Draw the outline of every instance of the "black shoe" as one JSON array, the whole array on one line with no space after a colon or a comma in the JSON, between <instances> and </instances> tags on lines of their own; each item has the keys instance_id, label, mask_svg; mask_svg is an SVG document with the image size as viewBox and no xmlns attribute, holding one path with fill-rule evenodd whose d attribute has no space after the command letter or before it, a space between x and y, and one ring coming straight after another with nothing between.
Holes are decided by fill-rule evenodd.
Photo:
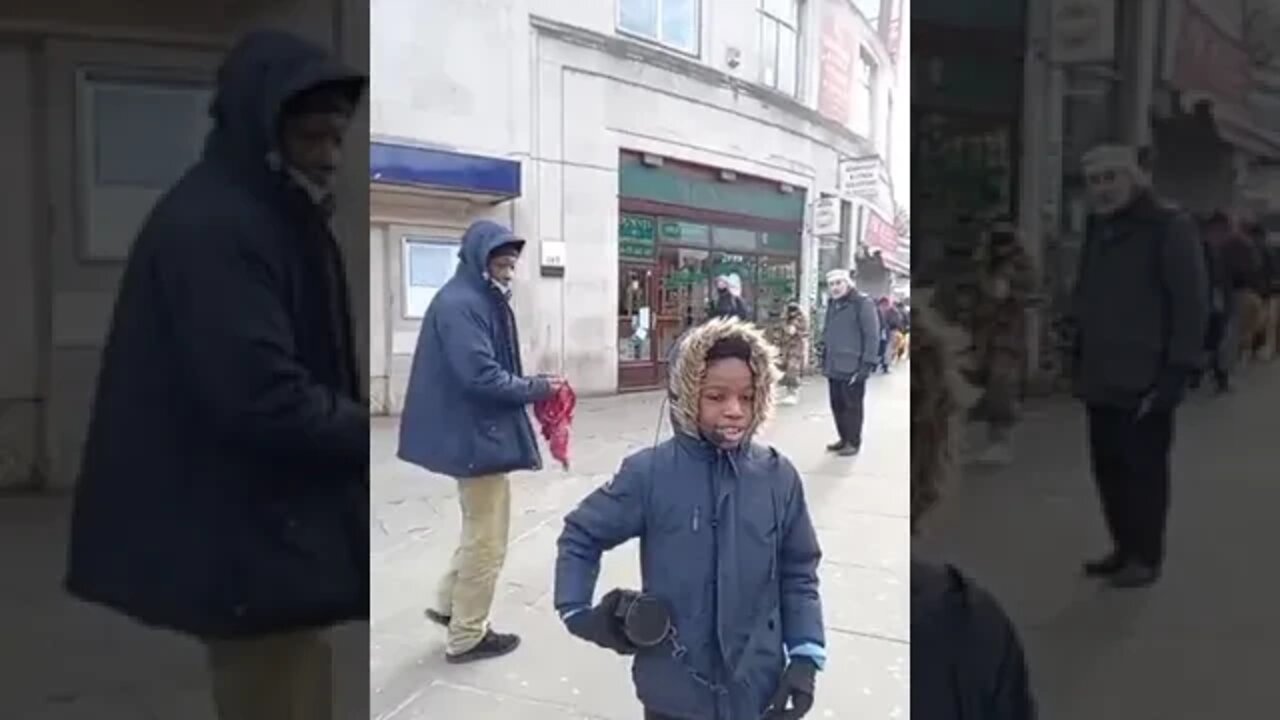
<instances>
[{"instance_id":1,"label":"black shoe","mask_svg":"<svg viewBox=\"0 0 1280 720\"><path fill-rule=\"evenodd\" d=\"M457 654L446 654L446 662L453 664L462 664L480 660L496 658L511 653L520 646L520 637L513 634L501 634L489 630L479 644L467 651Z\"/></svg>"},{"instance_id":2,"label":"black shoe","mask_svg":"<svg viewBox=\"0 0 1280 720\"><path fill-rule=\"evenodd\" d=\"M1101 577L1113 575L1123 569L1127 564L1126 560L1117 552L1113 552L1108 555L1099 559L1085 562L1083 566L1084 574L1089 577Z\"/></svg>"},{"instance_id":3,"label":"black shoe","mask_svg":"<svg viewBox=\"0 0 1280 720\"><path fill-rule=\"evenodd\" d=\"M833 443L826 446L826 450L829 452L839 452L845 449L849 445L842 440Z\"/></svg>"},{"instance_id":4,"label":"black shoe","mask_svg":"<svg viewBox=\"0 0 1280 720\"><path fill-rule=\"evenodd\" d=\"M426 618L433 623L447 628L451 623L451 616L443 614L433 609L428 608L424 613Z\"/></svg>"},{"instance_id":5,"label":"black shoe","mask_svg":"<svg viewBox=\"0 0 1280 720\"><path fill-rule=\"evenodd\" d=\"M846 445L835 452L840 457L852 457L857 456L860 452L860 447L853 445Z\"/></svg>"},{"instance_id":6,"label":"black shoe","mask_svg":"<svg viewBox=\"0 0 1280 720\"><path fill-rule=\"evenodd\" d=\"M1109 577L1108 582L1112 587L1120 589L1135 589L1148 587L1154 584L1159 579L1160 573L1158 569L1146 564L1135 562L1130 562Z\"/></svg>"}]
</instances>

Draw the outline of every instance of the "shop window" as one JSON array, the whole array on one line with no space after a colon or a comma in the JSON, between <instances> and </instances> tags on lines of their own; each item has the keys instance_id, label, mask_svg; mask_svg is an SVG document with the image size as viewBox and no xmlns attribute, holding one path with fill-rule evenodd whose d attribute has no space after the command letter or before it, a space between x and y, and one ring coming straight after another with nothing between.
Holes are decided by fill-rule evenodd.
<instances>
[{"instance_id":1,"label":"shop window","mask_svg":"<svg viewBox=\"0 0 1280 720\"><path fill-rule=\"evenodd\" d=\"M619 362L649 362L653 360L652 350L653 342L652 333L654 321L652 304L654 293L653 283L654 277L653 268L646 266L624 265L619 271L618 350Z\"/></svg>"},{"instance_id":2,"label":"shop window","mask_svg":"<svg viewBox=\"0 0 1280 720\"><path fill-rule=\"evenodd\" d=\"M769 330L782 322L787 304L799 298L799 266L796 260L787 258L761 257L758 263L755 294L756 300L756 323Z\"/></svg>"},{"instance_id":3,"label":"shop window","mask_svg":"<svg viewBox=\"0 0 1280 720\"><path fill-rule=\"evenodd\" d=\"M700 0L618 0L619 13L618 28L625 33L653 41L676 50L695 56L700 54Z\"/></svg>"},{"instance_id":4,"label":"shop window","mask_svg":"<svg viewBox=\"0 0 1280 720\"><path fill-rule=\"evenodd\" d=\"M620 259L629 261L652 262L656 256L657 236L657 225L654 219L646 216L628 215L620 216L618 248Z\"/></svg>"},{"instance_id":5,"label":"shop window","mask_svg":"<svg viewBox=\"0 0 1280 720\"><path fill-rule=\"evenodd\" d=\"M80 254L85 261L123 261L152 206L199 157L212 122L207 113L213 90L207 82L164 80L81 71L76 78L76 101L78 192L80 207Z\"/></svg>"},{"instance_id":6,"label":"shop window","mask_svg":"<svg viewBox=\"0 0 1280 720\"><path fill-rule=\"evenodd\" d=\"M797 91L799 60L800 0L759 0L761 83L793 97Z\"/></svg>"},{"instance_id":7,"label":"shop window","mask_svg":"<svg viewBox=\"0 0 1280 720\"><path fill-rule=\"evenodd\" d=\"M712 239L713 247L717 249L745 252L756 252L759 235L755 231L723 227L715 227L712 231Z\"/></svg>"},{"instance_id":8,"label":"shop window","mask_svg":"<svg viewBox=\"0 0 1280 720\"><path fill-rule=\"evenodd\" d=\"M406 319L420 319L424 317L433 298L456 271L457 261L458 244L450 239L415 236L405 236L403 240L402 269L404 290L403 315Z\"/></svg>"},{"instance_id":9,"label":"shop window","mask_svg":"<svg viewBox=\"0 0 1280 720\"><path fill-rule=\"evenodd\" d=\"M667 358L675 342L685 330L706 320L710 306L710 253L704 250L670 247L662 247L659 258L659 302L655 328L658 344L658 359Z\"/></svg>"}]
</instances>

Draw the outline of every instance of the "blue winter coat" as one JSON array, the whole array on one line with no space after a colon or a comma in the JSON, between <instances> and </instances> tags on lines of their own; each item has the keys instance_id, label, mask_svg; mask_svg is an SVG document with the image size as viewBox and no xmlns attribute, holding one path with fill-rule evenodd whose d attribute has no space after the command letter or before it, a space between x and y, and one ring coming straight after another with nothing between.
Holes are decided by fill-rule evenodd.
<instances>
[{"instance_id":1,"label":"blue winter coat","mask_svg":"<svg viewBox=\"0 0 1280 720\"><path fill-rule=\"evenodd\" d=\"M691 331L681 343L681 357L673 371L675 437L627 458L609 484L595 491L567 516L559 544L555 583L555 606L562 614L591 605L602 553L632 538L640 538L642 591L663 598L672 608L679 641L689 649L683 661L674 658L669 645L639 652L634 660L633 677L638 699L650 712L690 720L759 720L785 668L787 649L822 658L825 641L817 574L821 553L805 500L802 482L793 465L776 450L749 443L734 451L721 451L698 437L695 427L697 395L686 390L696 387L705 365L705 352L719 337L739 332L759 348L765 343L757 331L738 321L714 321ZM774 403L770 386L777 373L768 354L760 352L752 359L758 383L756 418L767 417Z\"/></svg>"},{"instance_id":2,"label":"blue winter coat","mask_svg":"<svg viewBox=\"0 0 1280 720\"><path fill-rule=\"evenodd\" d=\"M441 474L461 479L517 470L535 470L541 467L541 457L526 406L551 394L548 379L523 377L515 317L504 294L487 277L487 258L499 246L513 243L524 244L507 229L491 221L477 221L464 233L456 272L434 298L421 325L401 418L398 456L405 461Z\"/></svg>"}]
</instances>

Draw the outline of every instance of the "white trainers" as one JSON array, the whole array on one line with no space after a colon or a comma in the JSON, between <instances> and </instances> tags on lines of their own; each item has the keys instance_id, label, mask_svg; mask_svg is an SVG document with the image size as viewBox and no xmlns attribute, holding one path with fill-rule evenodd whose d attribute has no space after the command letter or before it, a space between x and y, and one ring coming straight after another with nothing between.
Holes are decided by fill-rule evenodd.
<instances>
[{"instance_id":1,"label":"white trainers","mask_svg":"<svg viewBox=\"0 0 1280 720\"><path fill-rule=\"evenodd\" d=\"M780 405L793 406L797 405L799 402L799 395L790 393L781 396L778 401Z\"/></svg>"}]
</instances>

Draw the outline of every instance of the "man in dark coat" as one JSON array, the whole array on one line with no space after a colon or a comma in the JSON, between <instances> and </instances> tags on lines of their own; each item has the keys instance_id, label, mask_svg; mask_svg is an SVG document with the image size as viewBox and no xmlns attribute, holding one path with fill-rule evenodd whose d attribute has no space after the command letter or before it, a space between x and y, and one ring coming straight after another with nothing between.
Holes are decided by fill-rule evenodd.
<instances>
[{"instance_id":1,"label":"man in dark coat","mask_svg":"<svg viewBox=\"0 0 1280 720\"><path fill-rule=\"evenodd\" d=\"M203 156L159 202L140 232L126 266L104 352L75 498L66 586L78 598L112 607L145 623L196 636L207 644L220 718L331 719L330 649L321 631L334 624L368 617L368 410L362 397L342 258L330 226L333 181L347 127L366 86L365 77L340 65L324 50L285 33L265 32L248 35L229 53L218 73L211 132Z\"/></svg>"},{"instance_id":2,"label":"man in dark coat","mask_svg":"<svg viewBox=\"0 0 1280 720\"><path fill-rule=\"evenodd\" d=\"M525 242L495 222L477 221L463 235L456 272L434 298L421 325L400 423L399 458L427 470L457 479L463 526L462 540L439 586L436 606L425 611L430 620L448 628L446 660L459 663L505 655L518 647L519 637L490 630L488 620L508 541L510 514L510 472L541 468L541 455L526 407L553 394L564 381L550 377L524 377L515 318L510 305L511 282Z\"/></svg>"},{"instance_id":3,"label":"man in dark coat","mask_svg":"<svg viewBox=\"0 0 1280 720\"><path fill-rule=\"evenodd\" d=\"M1132 148L1105 146L1086 154L1084 167L1094 211L1089 220L1075 288L1075 312L1078 331L1077 392L1086 405L1094 475L1114 549L1104 557L1084 564L1087 576L1108 577L1114 586L1127 588L1148 586L1158 579L1164 557L1164 535L1170 495L1170 460L1176 411L1190 376L1198 364L1208 319L1207 272L1192 220L1183 212L1158 202Z\"/></svg>"},{"instance_id":4,"label":"man in dark coat","mask_svg":"<svg viewBox=\"0 0 1280 720\"><path fill-rule=\"evenodd\" d=\"M831 409L839 438L827 447L828 451L847 457L857 455L861 450L866 382L878 364L880 332L878 311L873 300L854 289L850 271L837 269L828 274L827 281L830 298L823 329L822 360L823 375L828 379Z\"/></svg>"}]
</instances>

